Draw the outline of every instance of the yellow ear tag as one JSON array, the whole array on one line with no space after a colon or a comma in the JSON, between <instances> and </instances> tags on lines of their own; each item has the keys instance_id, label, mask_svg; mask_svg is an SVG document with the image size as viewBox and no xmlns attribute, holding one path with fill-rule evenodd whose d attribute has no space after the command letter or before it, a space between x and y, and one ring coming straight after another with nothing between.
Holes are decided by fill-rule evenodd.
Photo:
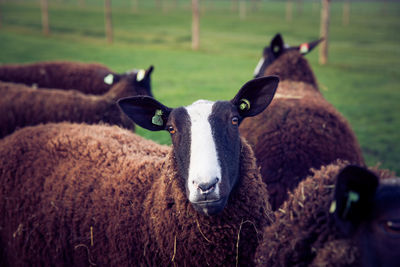
<instances>
[{"instance_id":1,"label":"yellow ear tag","mask_svg":"<svg viewBox=\"0 0 400 267\"><path fill-rule=\"evenodd\" d=\"M113 84L114 75L112 74L108 74L108 75L104 77L104 83L108 84L109 85Z\"/></svg>"},{"instance_id":2,"label":"yellow ear tag","mask_svg":"<svg viewBox=\"0 0 400 267\"><path fill-rule=\"evenodd\" d=\"M142 69L138 71L136 78L137 81L139 82L143 80L145 76L145 70Z\"/></svg>"},{"instance_id":3,"label":"yellow ear tag","mask_svg":"<svg viewBox=\"0 0 400 267\"><path fill-rule=\"evenodd\" d=\"M240 102L239 109L242 111L246 111L250 109L250 102L246 99L241 99Z\"/></svg>"},{"instance_id":4,"label":"yellow ear tag","mask_svg":"<svg viewBox=\"0 0 400 267\"><path fill-rule=\"evenodd\" d=\"M163 113L162 110L158 110L160 109L156 110L155 114L152 118L152 122L154 125L161 126L163 125L163 121L162 117Z\"/></svg>"},{"instance_id":5,"label":"yellow ear tag","mask_svg":"<svg viewBox=\"0 0 400 267\"><path fill-rule=\"evenodd\" d=\"M330 214L331 212L331 214L335 212L336 210L336 201L334 200L331 204L329 211Z\"/></svg>"}]
</instances>

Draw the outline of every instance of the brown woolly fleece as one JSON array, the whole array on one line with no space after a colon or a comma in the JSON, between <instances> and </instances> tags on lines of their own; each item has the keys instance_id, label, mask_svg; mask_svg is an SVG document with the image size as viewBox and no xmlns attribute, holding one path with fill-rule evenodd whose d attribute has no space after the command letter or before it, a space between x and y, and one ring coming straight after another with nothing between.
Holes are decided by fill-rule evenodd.
<instances>
[{"instance_id":1,"label":"brown woolly fleece","mask_svg":"<svg viewBox=\"0 0 400 267\"><path fill-rule=\"evenodd\" d=\"M183 180L178 176L172 149L146 140L120 128L105 126L92 126L62 123L23 128L0 141L0 247L0 265L25 266L141 266L244 266L252 265L254 253L264 225L268 225L272 219L267 197L268 193L256 166L254 156L249 145L242 141L239 183L232 193L227 205L221 214L211 217L197 213L186 198Z\"/></svg>"},{"instance_id":2,"label":"brown woolly fleece","mask_svg":"<svg viewBox=\"0 0 400 267\"><path fill-rule=\"evenodd\" d=\"M112 86L105 83L104 78L109 74L118 75L102 64L94 63L88 63L61 61L52 61L50 62L43 62L24 64L14 64L0 65L0 80L7 82L22 83L31 86L35 85L36 87L64 89L74 89L89 94L102 94L108 91Z\"/></svg>"},{"instance_id":3,"label":"brown woolly fleece","mask_svg":"<svg viewBox=\"0 0 400 267\"><path fill-rule=\"evenodd\" d=\"M349 164L344 161L336 161L336 162L323 167L319 170L315 171L313 175L302 181L294 191L290 193L288 199L275 213L275 222L269 226L265 227L263 234L263 239L256 251L255 261L257 266L358 266L360 257L359 252L357 248L351 239L344 239L337 228L329 211L332 202L334 198L334 192L338 173ZM390 178L392 173L386 170L371 169L381 179Z\"/></svg>"},{"instance_id":4,"label":"brown woolly fleece","mask_svg":"<svg viewBox=\"0 0 400 267\"><path fill-rule=\"evenodd\" d=\"M355 164L365 165L358 142L350 126L344 117L329 103L323 97L318 91L313 91L314 87L309 84L298 82L282 81L279 85L276 95L268 109L258 116L250 118L243 122L240 128L241 133L253 147L264 180L268 186L272 208L276 210L284 201L289 190L293 190L302 179L311 174L310 168L318 168L323 165L329 164L337 159L343 159Z\"/></svg>"},{"instance_id":5,"label":"brown woolly fleece","mask_svg":"<svg viewBox=\"0 0 400 267\"><path fill-rule=\"evenodd\" d=\"M12 132L21 127L35 125L48 122L58 122L65 121L76 122L97 123L102 122L112 124L116 124L126 128L134 130L134 125L119 109L115 101L120 98L135 95L148 95L147 90L139 86L135 85L135 75L131 74L116 84L106 93L100 96L84 94L74 90L68 90L68 91L52 89L35 89L22 84L9 83L0 81L0 138Z\"/></svg>"},{"instance_id":6,"label":"brown woolly fleece","mask_svg":"<svg viewBox=\"0 0 400 267\"><path fill-rule=\"evenodd\" d=\"M279 77L280 81L286 81L284 80L303 82L308 83L314 86L313 90L318 91L318 86L317 81L311 68L308 62L300 52L296 50L289 50L285 52L269 66L267 68L265 71L264 76L275 75Z\"/></svg>"},{"instance_id":7,"label":"brown woolly fleece","mask_svg":"<svg viewBox=\"0 0 400 267\"><path fill-rule=\"evenodd\" d=\"M285 80L280 82L275 96L270 106L260 115L245 120L240 127L240 134L246 138L253 147L262 176L268 187L272 209L276 210L287 197L287 192L294 189L301 180L311 173L310 168L318 168L339 159L347 160L352 163L364 166L364 161L358 141L348 122L322 95L314 86L308 83Z\"/></svg>"}]
</instances>

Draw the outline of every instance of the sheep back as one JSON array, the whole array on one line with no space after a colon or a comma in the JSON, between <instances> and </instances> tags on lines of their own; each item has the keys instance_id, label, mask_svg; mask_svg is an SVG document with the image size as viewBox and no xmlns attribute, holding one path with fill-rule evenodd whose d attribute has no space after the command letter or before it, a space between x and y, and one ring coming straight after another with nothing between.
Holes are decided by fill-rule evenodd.
<instances>
[{"instance_id":1,"label":"sheep back","mask_svg":"<svg viewBox=\"0 0 400 267\"><path fill-rule=\"evenodd\" d=\"M131 240L141 240L143 221L141 216L146 193L161 170L160 162L170 149L139 137L118 127L92 126L62 123L31 127L27 127L0 141L0 152L2 160L0 164L1 183L0 190L0 247L4 249L1 265L24 266L86 266L96 264L102 266L133 266L138 263L130 256L137 245Z\"/></svg>"},{"instance_id":2,"label":"sheep back","mask_svg":"<svg viewBox=\"0 0 400 267\"><path fill-rule=\"evenodd\" d=\"M0 93L2 96L0 100L0 123L1 127L0 134L1 138L21 127L35 125L48 122L59 122L63 121L76 122L97 123L102 122L112 124L116 124L129 129L134 129L134 125L125 115L121 113L115 101L118 96L122 97L129 93L132 94L134 90L126 90L130 88L125 80L117 84L106 94L102 96L88 95L82 93L74 90L49 90L43 89L39 90L20 84L0 82Z\"/></svg>"},{"instance_id":3,"label":"sheep back","mask_svg":"<svg viewBox=\"0 0 400 267\"><path fill-rule=\"evenodd\" d=\"M337 159L343 159L355 164L364 165L364 162L359 144L348 122L331 104L327 102L319 92L314 90L312 85L300 82L283 81L279 85L276 96L267 110L259 115L245 120L240 127L240 132L249 142L253 146L257 161L260 167L263 180L267 183L272 207L275 211L283 203L289 190L293 190L302 179L311 174L310 168L318 168L323 165L329 164Z\"/></svg>"},{"instance_id":4,"label":"sheep back","mask_svg":"<svg viewBox=\"0 0 400 267\"><path fill-rule=\"evenodd\" d=\"M89 94L102 94L108 91L112 86L104 82L104 78L109 74L116 74L104 65L97 63L88 63L61 61L52 61L50 62L43 62L23 64L14 64L0 65L0 80L7 82L23 83L29 86L35 85L36 87L66 89L74 89Z\"/></svg>"}]
</instances>

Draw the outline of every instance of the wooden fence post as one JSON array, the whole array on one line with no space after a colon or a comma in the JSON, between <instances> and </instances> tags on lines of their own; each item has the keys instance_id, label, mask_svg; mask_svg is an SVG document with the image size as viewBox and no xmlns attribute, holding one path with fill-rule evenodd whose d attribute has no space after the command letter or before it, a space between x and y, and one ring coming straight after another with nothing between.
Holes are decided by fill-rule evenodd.
<instances>
[{"instance_id":1,"label":"wooden fence post","mask_svg":"<svg viewBox=\"0 0 400 267\"><path fill-rule=\"evenodd\" d=\"M112 23L111 4L111 0L105 0L105 26L107 42L110 43L114 42L113 41L113 32Z\"/></svg>"},{"instance_id":2,"label":"wooden fence post","mask_svg":"<svg viewBox=\"0 0 400 267\"><path fill-rule=\"evenodd\" d=\"M199 36L199 4L198 0L192 0L192 49L194 50L198 50L199 48L199 41L200 43Z\"/></svg>"},{"instance_id":3,"label":"wooden fence post","mask_svg":"<svg viewBox=\"0 0 400 267\"><path fill-rule=\"evenodd\" d=\"M329 33L330 12L330 0L322 0L321 14L320 33L320 37L323 37L324 39L321 44L320 46L319 55L319 62L322 66L328 62L328 53Z\"/></svg>"},{"instance_id":4,"label":"wooden fence post","mask_svg":"<svg viewBox=\"0 0 400 267\"><path fill-rule=\"evenodd\" d=\"M45 36L48 36L50 33L49 23L48 10L48 1L46 0L42 0L40 1L41 5L42 23L42 31Z\"/></svg>"},{"instance_id":5,"label":"wooden fence post","mask_svg":"<svg viewBox=\"0 0 400 267\"><path fill-rule=\"evenodd\" d=\"M133 12L137 12L138 10L138 0L132 0L132 10Z\"/></svg>"},{"instance_id":6,"label":"wooden fence post","mask_svg":"<svg viewBox=\"0 0 400 267\"><path fill-rule=\"evenodd\" d=\"M238 0L231 0L231 11L233 12L237 12L238 8Z\"/></svg>"},{"instance_id":7,"label":"wooden fence post","mask_svg":"<svg viewBox=\"0 0 400 267\"><path fill-rule=\"evenodd\" d=\"M343 3L343 11L342 24L345 26L349 25L350 19L350 2L349 0L345 0Z\"/></svg>"},{"instance_id":8,"label":"wooden fence post","mask_svg":"<svg viewBox=\"0 0 400 267\"><path fill-rule=\"evenodd\" d=\"M286 5L286 20L287 22L291 22L292 21L293 5L292 0L287 0Z\"/></svg>"},{"instance_id":9,"label":"wooden fence post","mask_svg":"<svg viewBox=\"0 0 400 267\"><path fill-rule=\"evenodd\" d=\"M247 9L246 4L246 0L240 0L239 5L239 14L240 20L245 20L246 18L246 13Z\"/></svg>"}]
</instances>

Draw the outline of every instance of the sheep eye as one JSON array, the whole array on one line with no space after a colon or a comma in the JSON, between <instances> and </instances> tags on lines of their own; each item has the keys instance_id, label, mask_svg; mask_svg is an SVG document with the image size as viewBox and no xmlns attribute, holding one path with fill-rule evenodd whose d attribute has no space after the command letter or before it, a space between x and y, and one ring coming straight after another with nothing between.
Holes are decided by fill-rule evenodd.
<instances>
[{"instance_id":1,"label":"sheep eye","mask_svg":"<svg viewBox=\"0 0 400 267\"><path fill-rule=\"evenodd\" d=\"M236 116L232 118L232 124L234 125L238 125L239 121L238 116L237 118Z\"/></svg>"},{"instance_id":2,"label":"sheep eye","mask_svg":"<svg viewBox=\"0 0 400 267\"><path fill-rule=\"evenodd\" d=\"M394 234L400 234L400 221L385 221L384 224L384 228L386 232Z\"/></svg>"},{"instance_id":3,"label":"sheep eye","mask_svg":"<svg viewBox=\"0 0 400 267\"><path fill-rule=\"evenodd\" d=\"M176 133L176 130L171 126L170 125L167 129L170 134L172 134Z\"/></svg>"}]
</instances>

